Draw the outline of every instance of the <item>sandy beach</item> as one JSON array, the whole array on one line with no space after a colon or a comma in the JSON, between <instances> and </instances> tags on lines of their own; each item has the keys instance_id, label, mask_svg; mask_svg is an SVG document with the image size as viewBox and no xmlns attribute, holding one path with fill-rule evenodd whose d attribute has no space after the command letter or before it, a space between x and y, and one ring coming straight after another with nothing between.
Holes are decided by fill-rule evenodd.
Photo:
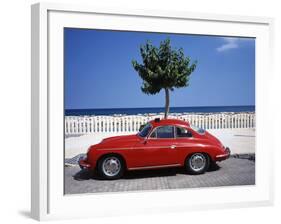
<instances>
[{"instance_id":1,"label":"sandy beach","mask_svg":"<svg viewBox=\"0 0 281 224\"><path fill-rule=\"evenodd\" d=\"M239 128L235 129L211 129L206 131L208 131L219 139L223 144L231 149L232 154L255 153L255 128ZM93 144L96 144L105 138L118 135L122 135L133 134L134 132L110 133L111 132L105 133L98 132L100 133L93 133L82 135L69 137L65 138L65 158L71 158L79 154L87 152L88 147Z\"/></svg>"}]
</instances>

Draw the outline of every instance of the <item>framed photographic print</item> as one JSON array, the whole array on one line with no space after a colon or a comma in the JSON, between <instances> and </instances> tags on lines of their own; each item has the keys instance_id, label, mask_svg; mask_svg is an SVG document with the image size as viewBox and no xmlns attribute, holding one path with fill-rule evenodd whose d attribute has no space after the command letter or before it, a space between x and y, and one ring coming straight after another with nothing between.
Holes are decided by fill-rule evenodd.
<instances>
[{"instance_id":1,"label":"framed photographic print","mask_svg":"<svg viewBox=\"0 0 281 224\"><path fill-rule=\"evenodd\" d=\"M32 217L41 220L60 218L92 217L173 211L182 211L194 209L266 205L271 204L273 196L272 184L272 145L270 131L270 106L268 101L271 79L272 19L264 18L194 13L112 9L100 9L89 7L40 3L32 6L32 197Z\"/></svg>"}]
</instances>

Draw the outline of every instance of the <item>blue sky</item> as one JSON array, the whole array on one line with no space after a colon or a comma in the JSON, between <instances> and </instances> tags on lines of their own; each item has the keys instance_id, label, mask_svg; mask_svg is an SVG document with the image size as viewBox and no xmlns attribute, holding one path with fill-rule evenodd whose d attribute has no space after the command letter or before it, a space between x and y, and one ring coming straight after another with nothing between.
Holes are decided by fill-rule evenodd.
<instances>
[{"instance_id":1,"label":"blue sky","mask_svg":"<svg viewBox=\"0 0 281 224\"><path fill-rule=\"evenodd\" d=\"M170 95L170 106L222 106L245 105L255 105L255 38L244 38L209 36L195 35L161 34L157 33L108 31L65 28L64 34L65 42L64 56L65 70L65 109L105 108L123 108L146 107L164 107L164 90L155 95L146 95L140 89L142 81L130 63L134 59L141 63L139 46L149 40L155 45L159 46L160 41L169 37L173 48L183 48L186 56L198 61L196 70L191 75L189 87L176 89Z\"/></svg>"}]
</instances>

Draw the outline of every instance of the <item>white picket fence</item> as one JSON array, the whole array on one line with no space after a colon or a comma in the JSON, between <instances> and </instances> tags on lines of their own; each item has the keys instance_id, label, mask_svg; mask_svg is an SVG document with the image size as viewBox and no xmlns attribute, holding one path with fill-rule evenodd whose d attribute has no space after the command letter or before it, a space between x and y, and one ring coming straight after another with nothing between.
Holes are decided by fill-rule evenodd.
<instances>
[{"instance_id":1,"label":"white picket fence","mask_svg":"<svg viewBox=\"0 0 281 224\"><path fill-rule=\"evenodd\" d=\"M67 135L84 134L102 132L137 132L140 126L145 123L156 118L162 118L163 115L146 116L142 115L129 115L125 116L65 116L65 134ZM206 129L223 129L246 128L255 128L255 113L217 113L213 114L196 114L172 115L168 117L187 121L191 124Z\"/></svg>"}]
</instances>

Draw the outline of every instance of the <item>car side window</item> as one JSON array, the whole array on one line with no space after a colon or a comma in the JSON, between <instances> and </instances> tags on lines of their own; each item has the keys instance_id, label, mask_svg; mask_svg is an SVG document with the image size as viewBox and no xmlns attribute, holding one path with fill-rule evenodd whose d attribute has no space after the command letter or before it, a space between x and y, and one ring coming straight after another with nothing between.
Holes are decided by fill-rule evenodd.
<instances>
[{"instance_id":1,"label":"car side window","mask_svg":"<svg viewBox=\"0 0 281 224\"><path fill-rule=\"evenodd\" d=\"M162 126L160 127L159 127L155 130L153 132L150 136L150 138L174 138L174 127L172 126Z\"/></svg>"},{"instance_id":2,"label":"car side window","mask_svg":"<svg viewBox=\"0 0 281 224\"><path fill-rule=\"evenodd\" d=\"M176 127L176 134L177 138L187 138L192 137L192 133L188 130L186 128L180 127Z\"/></svg>"}]
</instances>

